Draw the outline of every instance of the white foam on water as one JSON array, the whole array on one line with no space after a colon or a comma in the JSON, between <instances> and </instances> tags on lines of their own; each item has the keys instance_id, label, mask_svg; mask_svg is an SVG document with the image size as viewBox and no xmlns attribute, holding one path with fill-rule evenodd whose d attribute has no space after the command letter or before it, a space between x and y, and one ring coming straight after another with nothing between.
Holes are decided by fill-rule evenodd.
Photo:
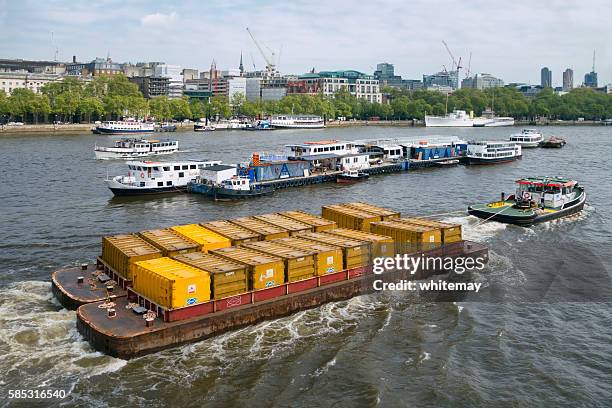
<instances>
[{"instance_id":1,"label":"white foam on water","mask_svg":"<svg viewBox=\"0 0 612 408\"><path fill-rule=\"evenodd\" d=\"M128 362L107 356L95 351L82 338L77 331L75 324L75 312L64 309L58 310L53 300L50 283L41 281L24 281L9 286L0 290L0 342L7 351L0 356L1 378L4 383L19 381L18 385L23 388L33 388L39 386L50 386L58 383L73 388L80 378L85 378L121 370Z\"/></svg>"},{"instance_id":2,"label":"white foam on water","mask_svg":"<svg viewBox=\"0 0 612 408\"><path fill-rule=\"evenodd\" d=\"M378 332L382 332L389 324L391 320L392 316L392 309L390 309L387 314L387 316L384 321L382 326L378 329Z\"/></svg>"},{"instance_id":3,"label":"white foam on water","mask_svg":"<svg viewBox=\"0 0 612 408\"><path fill-rule=\"evenodd\" d=\"M312 375L313 377L317 377L327 373L330 368L336 365L336 357L334 356L331 360L327 362L324 366L317 369Z\"/></svg>"},{"instance_id":4,"label":"white foam on water","mask_svg":"<svg viewBox=\"0 0 612 408\"><path fill-rule=\"evenodd\" d=\"M463 238L467 240L480 241L492 238L497 235L506 230L507 224L491 221L482 222L484 221L474 216L457 216L453 217L447 217L440 220L444 222L462 225L462 230Z\"/></svg>"},{"instance_id":5,"label":"white foam on water","mask_svg":"<svg viewBox=\"0 0 612 408\"><path fill-rule=\"evenodd\" d=\"M419 356L419 363L429 360L431 358L431 354L427 352L421 352Z\"/></svg>"}]
</instances>

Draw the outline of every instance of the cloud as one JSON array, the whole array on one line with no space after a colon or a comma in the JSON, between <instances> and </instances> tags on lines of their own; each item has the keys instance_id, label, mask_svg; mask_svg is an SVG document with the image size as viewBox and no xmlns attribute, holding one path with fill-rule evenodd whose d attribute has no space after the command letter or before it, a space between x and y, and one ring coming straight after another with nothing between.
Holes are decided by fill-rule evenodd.
<instances>
[{"instance_id":1,"label":"cloud","mask_svg":"<svg viewBox=\"0 0 612 408\"><path fill-rule=\"evenodd\" d=\"M169 25L173 23L177 20L177 16L176 12L172 12L168 14L165 14L157 12L157 13L150 14L145 16L140 19L142 26L152 26Z\"/></svg>"}]
</instances>

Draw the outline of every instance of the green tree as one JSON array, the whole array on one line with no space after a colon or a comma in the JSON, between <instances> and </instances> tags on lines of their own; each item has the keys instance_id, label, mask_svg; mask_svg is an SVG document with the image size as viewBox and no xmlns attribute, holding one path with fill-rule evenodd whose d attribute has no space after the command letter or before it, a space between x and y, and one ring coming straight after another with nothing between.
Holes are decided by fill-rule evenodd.
<instances>
[{"instance_id":1,"label":"green tree","mask_svg":"<svg viewBox=\"0 0 612 408\"><path fill-rule=\"evenodd\" d=\"M186 98L181 98L179 99L174 99L170 100L170 108L173 118L177 120L181 120L192 117L192 113L188 102Z\"/></svg>"},{"instance_id":2,"label":"green tree","mask_svg":"<svg viewBox=\"0 0 612 408\"><path fill-rule=\"evenodd\" d=\"M163 96L161 96L150 99L149 104L150 113L156 120L161 121L169 120L172 116L172 112L171 108L170 103L167 97Z\"/></svg>"}]
</instances>

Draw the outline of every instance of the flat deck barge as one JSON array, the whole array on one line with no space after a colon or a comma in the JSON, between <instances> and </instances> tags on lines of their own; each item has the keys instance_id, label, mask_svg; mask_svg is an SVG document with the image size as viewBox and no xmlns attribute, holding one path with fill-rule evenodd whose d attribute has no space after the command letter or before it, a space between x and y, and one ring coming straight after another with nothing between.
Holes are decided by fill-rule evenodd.
<instances>
[{"instance_id":1,"label":"flat deck barge","mask_svg":"<svg viewBox=\"0 0 612 408\"><path fill-rule=\"evenodd\" d=\"M144 355L175 346L208 338L229 331L270 319L274 319L300 311L316 307L328 302L344 300L374 291L372 282L376 279L391 281L400 279L413 280L422 279L445 271L420 271L413 275L405 271L390 271L380 275L373 274L371 267L359 267L295 282L286 283L266 289L254 291L231 297L215 300L189 307L173 310L166 310L128 289L128 297L116 297L111 305L104 302L87 303L77 309L77 328L87 341L97 350L118 358L127 359ZM488 247L474 242L461 241L418 253L413 255L482 258L488 261ZM136 304L156 313L148 321L131 309ZM108 310L112 306L115 316L109 317Z\"/></svg>"}]
</instances>

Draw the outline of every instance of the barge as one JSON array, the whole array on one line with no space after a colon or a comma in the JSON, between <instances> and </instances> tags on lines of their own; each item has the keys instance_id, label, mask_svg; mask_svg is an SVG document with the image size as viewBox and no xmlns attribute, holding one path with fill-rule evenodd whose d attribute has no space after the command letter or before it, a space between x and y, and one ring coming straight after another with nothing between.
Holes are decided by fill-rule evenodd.
<instances>
[{"instance_id":1,"label":"barge","mask_svg":"<svg viewBox=\"0 0 612 408\"><path fill-rule=\"evenodd\" d=\"M52 273L52 292L66 308L77 309L77 326L80 333L98 350L113 356L128 359L185 343L197 341L237 328L374 291L373 281L417 280L452 271L434 263L440 269L390 270L375 275L373 268L377 258L394 256L458 258L488 259L488 249L483 245L461 239L461 226L417 218L402 218L399 212L365 203L357 202L324 206L322 216L293 211L191 224L130 234L102 237L102 253L95 264L60 270Z\"/></svg>"}]
</instances>

